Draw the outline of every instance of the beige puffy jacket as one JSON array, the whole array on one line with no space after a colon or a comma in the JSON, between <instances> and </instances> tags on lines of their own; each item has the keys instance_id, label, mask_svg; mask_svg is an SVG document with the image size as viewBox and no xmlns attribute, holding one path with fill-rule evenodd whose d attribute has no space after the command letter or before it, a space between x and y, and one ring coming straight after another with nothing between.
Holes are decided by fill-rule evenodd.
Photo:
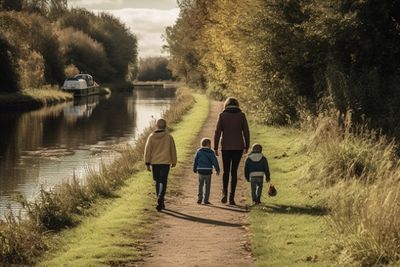
<instances>
[{"instance_id":1,"label":"beige puffy jacket","mask_svg":"<svg viewBox=\"0 0 400 267\"><path fill-rule=\"evenodd\" d=\"M163 130L157 130L150 134L147 140L144 153L144 157L146 165L161 164L176 165L177 161L177 156L175 143L173 137L168 133Z\"/></svg>"}]
</instances>

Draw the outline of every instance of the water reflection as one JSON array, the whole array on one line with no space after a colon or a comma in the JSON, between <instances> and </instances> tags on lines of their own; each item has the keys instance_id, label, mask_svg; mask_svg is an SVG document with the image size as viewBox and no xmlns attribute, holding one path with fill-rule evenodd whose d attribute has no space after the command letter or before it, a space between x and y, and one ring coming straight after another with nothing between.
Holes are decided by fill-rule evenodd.
<instances>
[{"instance_id":1,"label":"water reflection","mask_svg":"<svg viewBox=\"0 0 400 267\"><path fill-rule=\"evenodd\" d=\"M77 100L73 103L67 103L21 114L0 114L0 211L4 209L5 204L13 193L20 193L29 198L34 198L41 184L48 187L71 177L74 171L78 176L83 176L86 166L97 166L101 160L106 160L115 155L114 149L117 144L134 142L135 137L146 127L152 119L159 117L162 111L166 109L174 98L174 91L162 89L138 89L130 93L114 93L109 98L94 96Z\"/></svg>"}]
</instances>

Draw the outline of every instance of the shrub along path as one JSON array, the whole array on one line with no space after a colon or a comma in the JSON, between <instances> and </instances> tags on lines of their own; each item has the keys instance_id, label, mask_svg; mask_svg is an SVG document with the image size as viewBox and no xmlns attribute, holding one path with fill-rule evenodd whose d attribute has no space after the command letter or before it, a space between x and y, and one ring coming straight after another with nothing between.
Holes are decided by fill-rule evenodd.
<instances>
[{"instance_id":1,"label":"shrub along path","mask_svg":"<svg viewBox=\"0 0 400 267\"><path fill-rule=\"evenodd\" d=\"M210 201L213 205L197 205L197 175L192 172L192 157L185 164L183 173L176 181L179 195L166 201L167 209L160 214L156 224L154 239L148 245L148 255L145 259L145 266L252 266L253 260L249 248L248 236L245 226L248 215L245 205L246 201L246 186L243 180L239 180L237 196L238 208L220 204L221 190L221 176L213 175L212 180ZM219 113L222 109L221 103L212 101L209 116L198 138L193 144L193 157L202 137L213 137L215 127Z\"/></svg>"}]
</instances>

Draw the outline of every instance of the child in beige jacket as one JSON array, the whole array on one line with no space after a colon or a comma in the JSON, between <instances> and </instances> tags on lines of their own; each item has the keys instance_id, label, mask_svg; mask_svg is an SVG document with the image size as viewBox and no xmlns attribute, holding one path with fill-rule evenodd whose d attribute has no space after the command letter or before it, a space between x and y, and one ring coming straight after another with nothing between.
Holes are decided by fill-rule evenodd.
<instances>
[{"instance_id":1,"label":"child in beige jacket","mask_svg":"<svg viewBox=\"0 0 400 267\"><path fill-rule=\"evenodd\" d=\"M144 153L145 164L146 164L148 171L152 171L153 180L155 181L156 193L158 198L156 208L158 212L165 208L164 199L166 191L169 171L171 167L175 167L177 163L177 156L175 144L173 137L168 133L166 131L166 121L163 119L158 119L156 123L157 129L152 133L150 135L147 140Z\"/></svg>"}]
</instances>

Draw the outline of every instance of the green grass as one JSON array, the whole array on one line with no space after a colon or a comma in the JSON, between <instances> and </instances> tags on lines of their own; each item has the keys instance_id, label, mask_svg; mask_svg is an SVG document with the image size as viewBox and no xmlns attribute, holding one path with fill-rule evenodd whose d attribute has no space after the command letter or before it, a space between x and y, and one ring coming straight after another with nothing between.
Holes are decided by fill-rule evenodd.
<instances>
[{"instance_id":1,"label":"green grass","mask_svg":"<svg viewBox=\"0 0 400 267\"><path fill-rule=\"evenodd\" d=\"M279 194L274 198L267 197L267 189L265 185L264 192L263 205L252 209L250 215L250 229L253 252L257 260L255 266L311 266L334 266L336 262L332 253L333 238L330 234L324 210L317 205L317 200L310 194L300 189L305 187L302 183L303 166L307 164L308 158L302 145L306 137L304 132L287 128L276 128L252 124L252 141L260 143L264 146L263 152L267 156L271 170L272 183L276 185Z\"/></svg>"},{"instance_id":2,"label":"green grass","mask_svg":"<svg viewBox=\"0 0 400 267\"><path fill-rule=\"evenodd\" d=\"M99 202L96 206L96 215L85 219L78 227L63 232L59 238L59 245L51 244L55 247L38 266L97 266L122 265L126 263L133 263L140 260L141 239L145 239L152 229L151 219L154 215L154 209L155 197L153 191L153 185L150 173L142 171L127 180L126 185L116 193L116 198ZM178 166L171 172L170 179L174 178L181 170L182 165L191 157L191 146L204 123L207 118L209 107L209 102L205 96L196 94L195 99L196 103L180 123L172 126L178 154Z\"/></svg>"}]
</instances>

